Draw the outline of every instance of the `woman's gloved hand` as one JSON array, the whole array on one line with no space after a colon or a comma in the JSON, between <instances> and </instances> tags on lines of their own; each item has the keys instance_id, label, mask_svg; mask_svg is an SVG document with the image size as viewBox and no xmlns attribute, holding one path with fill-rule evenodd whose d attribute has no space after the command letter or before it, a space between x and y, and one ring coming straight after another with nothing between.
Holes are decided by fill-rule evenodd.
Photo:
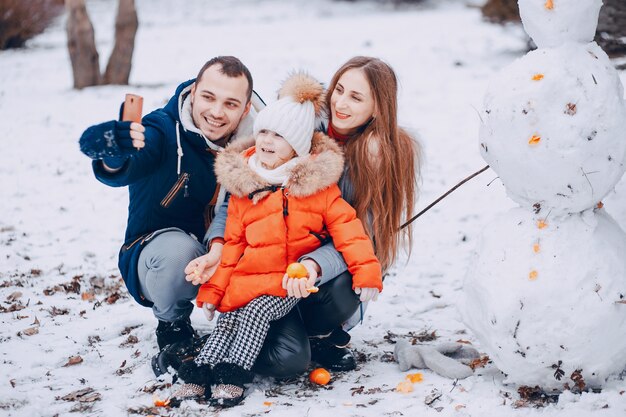
<instances>
[{"instance_id":1,"label":"woman's gloved hand","mask_svg":"<svg viewBox=\"0 0 626 417\"><path fill-rule=\"evenodd\" d=\"M379 291L377 288L367 288L355 287L354 292L358 295L361 302L376 301L378 297Z\"/></svg>"}]
</instances>

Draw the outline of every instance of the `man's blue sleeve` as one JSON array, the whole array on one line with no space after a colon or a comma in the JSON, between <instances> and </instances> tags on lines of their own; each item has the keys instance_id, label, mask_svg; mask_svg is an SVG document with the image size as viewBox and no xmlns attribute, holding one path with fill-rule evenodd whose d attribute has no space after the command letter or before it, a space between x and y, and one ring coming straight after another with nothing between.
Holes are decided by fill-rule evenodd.
<instances>
[{"instance_id":1,"label":"man's blue sleeve","mask_svg":"<svg viewBox=\"0 0 626 417\"><path fill-rule=\"evenodd\" d=\"M227 194L225 200L220 207L216 215L213 219L204 237L203 242L206 247L215 237L223 238L224 236L226 224L228 208L229 198L230 194Z\"/></svg>"}]
</instances>

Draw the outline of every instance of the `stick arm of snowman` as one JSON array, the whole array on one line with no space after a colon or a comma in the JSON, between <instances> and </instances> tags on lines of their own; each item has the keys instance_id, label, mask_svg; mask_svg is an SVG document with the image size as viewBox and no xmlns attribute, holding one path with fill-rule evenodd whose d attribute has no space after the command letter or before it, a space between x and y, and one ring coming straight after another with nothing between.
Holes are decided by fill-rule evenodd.
<instances>
[{"instance_id":1,"label":"stick arm of snowman","mask_svg":"<svg viewBox=\"0 0 626 417\"><path fill-rule=\"evenodd\" d=\"M442 200L462 185L473 178L490 168L487 164L486 166L467 177L461 181L422 210L410 219L399 228L399 231L403 229L433 207Z\"/></svg>"},{"instance_id":2,"label":"stick arm of snowman","mask_svg":"<svg viewBox=\"0 0 626 417\"><path fill-rule=\"evenodd\" d=\"M473 348L466 347L458 343L445 343L437 345L410 345L406 340L401 340L397 342L394 353L395 358L402 372L412 368L424 369L428 368L440 375L448 378L457 379L467 378L473 374L473 369L465 364L460 362L461 359L476 359L481 355ZM434 201L410 219L399 228L401 230L410 224L466 182L477 176L488 169L489 164L464 179ZM463 353L459 356L457 352Z\"/></svg>"}]
</instances>

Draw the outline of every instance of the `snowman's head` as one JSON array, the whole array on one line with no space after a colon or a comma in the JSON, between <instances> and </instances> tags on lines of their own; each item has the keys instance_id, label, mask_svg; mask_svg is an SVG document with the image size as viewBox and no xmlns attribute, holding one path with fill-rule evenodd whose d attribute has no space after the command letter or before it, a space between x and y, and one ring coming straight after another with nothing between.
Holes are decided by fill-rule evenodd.
<instances>
[{"instance_id":1,"label":"snowman's head","mask_svg":"<svg viewBox=\"0 0 626 417\"><path fill-rule=\"evenodd\" d=\"M568 42L588 43L594 39L600 9L602 5L602 0L518 0L520 14L525 30L539 48L556 47Z\"/></svg>"}]
</instances>

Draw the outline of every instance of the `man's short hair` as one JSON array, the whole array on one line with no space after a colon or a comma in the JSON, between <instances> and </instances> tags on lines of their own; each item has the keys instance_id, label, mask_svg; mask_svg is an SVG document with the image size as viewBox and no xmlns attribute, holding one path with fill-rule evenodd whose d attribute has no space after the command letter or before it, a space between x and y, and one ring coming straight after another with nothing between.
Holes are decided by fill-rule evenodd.
<instances>
[{"instance_id":1,"label":"man's short hair","mask_svg":"<svg viewBox=\"0 0 626 417\"><path fill-rule=\"evenodd\" d=\"M235 78L244 75L248 82L247 99L248 103L250 101L253 89L253 80L249 69L237 58L233 56L217 56L206 62L200 70L196 78L196 82L200 81L203 74L206 70L214 65L220 65L221 67L220 72L228 77Z\"/></svg>"}]
</instances>

